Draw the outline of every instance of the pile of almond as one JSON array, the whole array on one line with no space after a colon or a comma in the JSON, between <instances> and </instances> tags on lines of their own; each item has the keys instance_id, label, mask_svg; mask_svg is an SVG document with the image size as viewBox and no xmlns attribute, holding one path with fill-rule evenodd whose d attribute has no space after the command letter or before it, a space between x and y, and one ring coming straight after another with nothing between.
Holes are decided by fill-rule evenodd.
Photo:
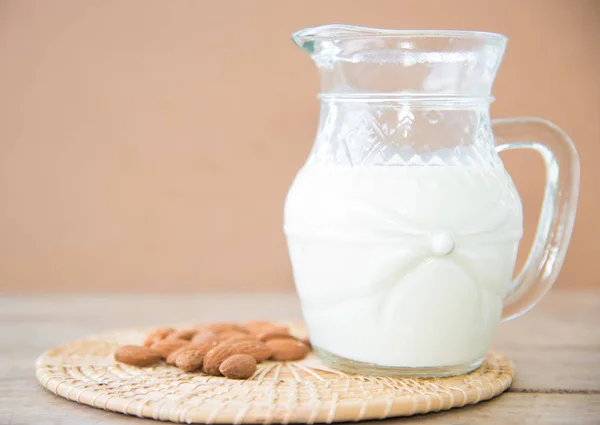
<instances>
[{"instance_id":1,"label":"pile of almond","mask_svg":"<svg viewBox=\"0 0 600 425\"><path fill-rule=\"evenodd\" d=\"M136 366L151 366L165 359L167 364L176 366L186 372L202 371L207 374L235 379L245 379L253 376L257 368L257 363L267 360L290 361L303 359L311 350L308 339L301 340L291 335L287 327L264 321L255 321L243 324L227 323L217 323L205 324L192 328L176 330L172 328L159 328L147 335L143 346L127 345L119 347L115 353L115 359L120 362Z\"/></svg>"}]
</instances>

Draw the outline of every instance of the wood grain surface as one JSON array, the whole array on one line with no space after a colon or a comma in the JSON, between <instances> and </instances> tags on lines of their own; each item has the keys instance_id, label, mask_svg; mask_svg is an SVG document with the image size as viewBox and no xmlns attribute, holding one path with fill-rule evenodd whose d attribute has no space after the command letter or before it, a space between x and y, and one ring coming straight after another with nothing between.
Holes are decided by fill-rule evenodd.
<instances>
[{"instance_id":1,"label":"wood grain surface","mask_svg":"<svg viewBox=\"0 0 600 425\"><path fill-rule=\"evenodd\" d=\"M249 295L217 294L164 296L150 295L4 296L0 298L0 424L22 425L29 424L54 425L152 423L145 420L97 410L56 397L40 387L33 375L34 360L44 350L87 335L121 327L156 325L189 321L301 318L299 303L294 293L256 293ZM505 353L517 363L517 378L510 391L494 400L458 410L405 419L389 420L394 423L455 425L478 424L581 424L598 425L600 415L600 292L564 290L555 290L548 295L539 306L525 316L500 326L493 347Z\"/></svg>"}]
</instances>

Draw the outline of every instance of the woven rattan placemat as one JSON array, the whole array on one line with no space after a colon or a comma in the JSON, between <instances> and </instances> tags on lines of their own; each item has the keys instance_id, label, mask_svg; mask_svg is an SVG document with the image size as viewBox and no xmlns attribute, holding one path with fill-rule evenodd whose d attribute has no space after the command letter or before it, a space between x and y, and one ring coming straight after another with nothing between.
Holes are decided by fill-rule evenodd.
<instances>
[{"instance_id":1,"label":"woven rattan placemat","mask_svg":"<svg viewBox=\"0 0 600 425\"><path fill-rule=\"evenodd\" d=\"M185 373L174 367L165 365L148 368L138 368L115 362L112 355L119 344L141 344L147 329L134 329L117 331L72 342L48 351L39 357L36 366L36 377L45 388L61 397L98 408L147 418L184 423L303 423L353 421L415 415L474 404L498 395L509 388L515 376L514 366L508 358L498 353L490 352L481 367L467 375L446 378L416 379L366 376L343 373L327 367L313 354L298 362L262 362L254 377L248 380L233 380L196 373Z\"/></svg>"}]
</instances>

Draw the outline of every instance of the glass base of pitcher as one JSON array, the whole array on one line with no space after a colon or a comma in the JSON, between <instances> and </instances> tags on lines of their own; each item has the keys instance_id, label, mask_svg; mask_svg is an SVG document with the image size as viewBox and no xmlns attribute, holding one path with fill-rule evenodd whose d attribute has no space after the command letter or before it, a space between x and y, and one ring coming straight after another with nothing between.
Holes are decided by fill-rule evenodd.
<instances>
[{"instance_id":1,"label":"glass base of pitcher","mask_svg":"<svg viewBox=\"0 0 600 425\"><path fill-rule=\"evenodd\" d=\"M468 363L459 365L432 367L400 367L384 366L351 360L338 356L320 348L314 347L315 352L325 364L343 372L365 375L382 376L411 377L418 377L422 378L433 377L443 377L460 375L468 373L478 368L483 363L484 358Z\"/></svg>"}]
</instances>

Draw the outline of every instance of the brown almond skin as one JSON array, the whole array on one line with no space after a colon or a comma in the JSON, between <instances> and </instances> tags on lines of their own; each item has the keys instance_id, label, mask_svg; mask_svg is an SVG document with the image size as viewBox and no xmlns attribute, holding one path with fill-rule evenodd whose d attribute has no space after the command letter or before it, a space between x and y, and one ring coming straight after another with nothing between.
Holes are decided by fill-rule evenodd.
<instances>
[{"instance_id":1,"label":"brown almond skin","mask_svg":"<svg viewBox=\"0 0 600 425\"><path fill-rule=\"evenodd\" d=\"M252 376L255 372L257 368L257 362L252 356L245 354L239 354L228 357L220 366L219 370L226 378L235 379L246 379Z\"/></svg>"},{"instance_id":2,"label":"brown almond skin","mask_svg":"<svg viewBox=\"0 0 600 425\"><path fill-rule=\"evenodd\" d=\"M260 320L254 320L256 321L251 321L247 322L242 325L243 327L244 328L250 332L255 331L253 330L269 327L275 326L277 325L273 323L268 321Z\"/></svg>"},{"instance_id":3,"label":"brown almond skin","mask_svg":"<svg viewBox=\"0 0 600 425\"><path fill-rule=\"evenodd\" d=\"M287 338L291 337L289 329L285 327L278 326L276 327L269 327L254 333L257 339L264 341L267 341L271 339L282 338Z\"/></svg>"},{"instance_id":4,"label":"brown almond skin","mask_svg":"<svg viewBox=\"0 0 600 425\"><path fill-rule=\"evenodd\" d=\"M229 331L225 331L218 334L219 343L220 342L225 341L231 339L235 337L248 337L249 335L248 333L244 331L244 332L233 330Z\"/></svg>"},{"instance_id":5,"label":"brown almond skin","mask_svg":"<svg viewBox=\"0 0 600 425\"><path fill-rule=\"evenodd\" d=\"M273 354L271 349L261 341L245 340L229 343L234 347L237 352L234 354L248 354L255 358L256 362L261 362L269 359Z\"/></svg>"},{"instance_id":6,"label":"brown almond skin","mask_svg":"<svg viewBox=\"0 0 600 425\"><path fill-rule=\"evenodd\" d=\"M167 336L168 339L181 339L190 341L193 337L198 331L195 329L183 329L175 331Z\"/></svg>"},{"instance_id":7,"label":"brown almond skin","mask_svg":"<svg viewBox=\"0 0 600 425\"><path fill-rule=\"evenodd\" d=\"M301 341L310 349L308 350L312 350L312 344L309 337L307 336L304 337L299 340Z\"/></svg>"},{"instance_id":8,"label":"brown almond skin","mask_svg":"<svg viewBox=\"0 0 600 425\"><path fill-rule=\"evenodd\" d=\"M204 357L214 346L209 344L195 344L191 343L184 346L172 352L166 359L166 363L170 365L176 365L176 360L178 355L184 351L191 350L200 351Z\"/></svg>"},{"instance_id":9,"label":"brown almond skin","mask_svg":"<svg viewBox=\"0 0 600 425\"><path fill-rule=\"evenodd\" d=\"M246 335L233 336L222 341L219 343L233 343L243 341L251 341L255 342L259 340L251 334L248 334Z\"/></svg>"},{"instance_id":10,"label":"brown almond skin","mask_svg":"<svg viewBox=\"0 0 600 425\"><path fill-rule=\"evenodd\" d=\"M245 330L243 327L235 323L211 323L209 324L201 325L201 330L209 330L217 334L228 331L239 331L244 332Z\"/></svg>"},{"instance_id":11,"label":"brown almond skin","mask_svg":"<svg viewBox=\"0 0 600 425\"><path fill-rule=\"evenodd\" d=\"M192 345L193 344L188 344L177 349L170 353L165 360L168 365L176 365L176 359L178 355L190 345Z\"/></svg>"},{"instance_id":12,"label":"brown almond skin","mask_svg":"<svg viewBox=\"0 0 600 425\"><path fill-rule=\"evenodd\" d=\"M209 330L203 330L205 331L200 331L192 338L191 342L195 344L210 344L216 346L219 341L219 336L215 333Z\"/></svg>"},{"instance_id":13,"label":"brown almond skin","mask_svg":"<svg viewBox=\"0 0 600 425\"><path fill-rule=\"evenodd\" d=\"M169 356L169 354L178 349L190 343L190 341L178 339L164 339L153 344L150 348L152 351L158 354L165 359Z\"/></svg>"},{"instance_id":14,"label":"brown almond skin","mask_svg":"<svg viewBox=\"0 0 600 425\"><path fill-rule=\"evenodd\" d=\"M178 354L176 361L176 366L185 372L189 372L201 369L203 364L204 354L199 350L187 349Z\"/></svg>"},{"instance_id":15,"label":"brown almond skin","mask_svg":"<svg viewBox=\"0 0 600 425\"><path fill-rule=\"evenodd\" d=\"M243 328L248 332L252 333L256 333L264 330L269 328L276 327L277 325L273 323L265 321L251 321L243 325Z\"/></svg>"},{"instance_id":16,"label":"brown almond skin","mask_svg":"<svg viewBox=\"0 0 600 425\"><path fill-rule=\"evenodd\" d=\"M300 360L306 357L310 350L306 344L293 338L278 338L266 341L265 344L272 350L273 354L271 358L272 360L285 361L289 361Z\"/></svg>"},{"instance_id":17,"label":"brown almond skin","mask_svg":"<svg viewBox=\"0 0 600 425\"><path fill-rule=\"evenodd\" d=\"M220 375L219 369L222 363L228 358L237 354L247 354L253 357L258 362L264 361L271 357L273 351L263 343L259 341L245 340L233 342L234 343L225 342L218 345L207 353L204 360L204 371L208 374L217 376Z\"/></svg>"},{"instance_id":18,"label":"brown almond skin","mask_svg":"<svg viewBox=\"0 0 600 425\"><path fill-rule=\"evenodd\" d=\"M146 347L150 347L155 343L164 339L175 331L171 328L158 328L149 333L145 339L144 344Z\"/></svg>"},{"instance_id":19,"label":"brown almond skin","mask_svg":"<svg viewBox=\"0 0 600 425\"><path fill-rule=\"evenodd\" d=\"M126 345L118 347L114 355L115 360L130 365L144 367L153 365L161 361L161 356L153 352L150 348L143 346Z\"/></svg>"}]
</instances>

